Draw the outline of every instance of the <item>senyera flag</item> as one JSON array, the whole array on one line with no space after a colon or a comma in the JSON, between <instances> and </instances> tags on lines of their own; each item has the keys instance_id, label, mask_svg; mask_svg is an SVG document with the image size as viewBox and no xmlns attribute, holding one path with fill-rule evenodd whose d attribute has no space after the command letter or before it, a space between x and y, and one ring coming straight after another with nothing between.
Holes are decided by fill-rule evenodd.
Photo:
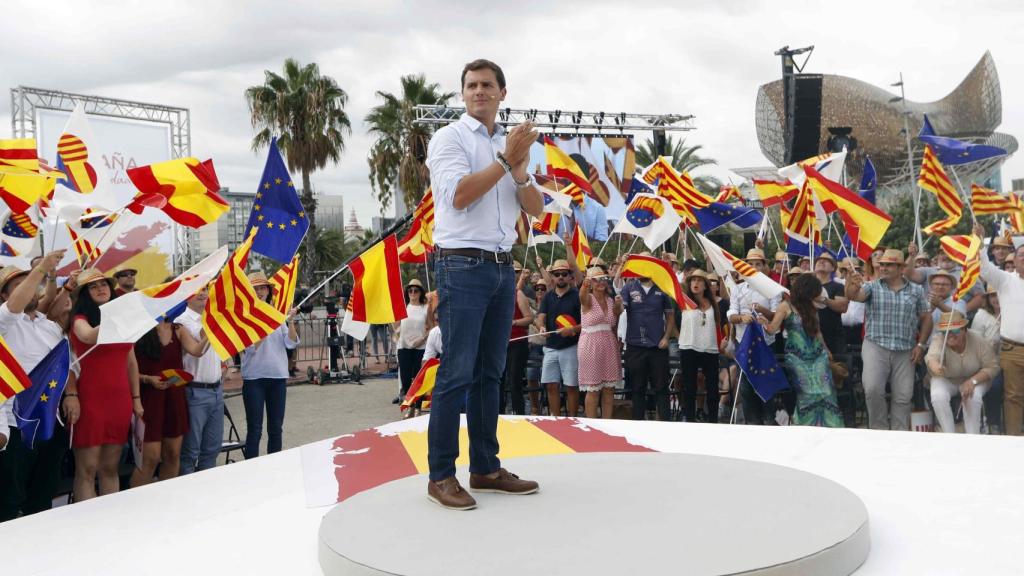
<instances>
[{"instance_id":1,"label":"senyera flag","mask_svg":"<svg viewBox=\"0 0 1024 576\"><path fill-rule=\"evenodd\" d=\"M8 347L2 336L0 336L0 404L8 400L31 386L31 380L11 351Z\"/></svg>"},{"instance_id":2,"label":"senyera flag","mask_svg":"<svg viewBox=\"0 0 1024 576\"><path fill-rule=\"evenodd\" d=\"M406 394L401 404L401 410L405 410L418 401L423 401L422 408L429 408L431 394L435 384L437 372L440 362L439 358L431 358L423 364Z\"/></svg>"},{"instance_id":3,"label":"senyera flag","mask_svg":"<svg viewBox=\"0 0 1024 576\"><path fill-rule=\"evenodd\" d=\"M630 255L623 264L621 276L628 278L648 278L666 294L674 300L682 310L696 309L696 303L683 293L678 281L677 277L669 264L657 258L640 255Z\"/></svg>"},{"instance_id":4,"label":"senyera flag","mask_svg":"<svg viewBox=\"0 0 1024 576\"><path fill-rule=\"evenodd\" d=\"M206 286L220 271L227 257L227 247L223 246L172 281L129 293L108 302L100 307L101 321L97 344L120 343L134 343L151 329L156 326L159 318Z\"/></svg>"},{"instance_id":5,"label":"senyera flag","mask_svg":"<svg viewBox=\"0 0 1024 576\"><path fill-rule=\"evenodd\" d=\"M954 236L944 236L940 238L940 246L949 258L963 267L957 289L954 295L954 299L958 300L962 299L977 281L980 275L980 260L981 238L974 235L958 235Z\"/></svg>"},{"instance_id":6,"label":"senyera flag","mask_svg":"<svg viewBox=\"0 0 1024 576\"><path fill-rule=\"evenodd\" d=\"M289 263L280 268L269 281L270 285L274 288L273 293L274 307L283 314L287 314L290 310L294 300L295 290L298 278L298 269L300 256L296 254Z\"/></svg>"},{"instance_id":7,"label":"senyera flag","mask_svg":"<svg viewBox=\"0 0 1024 576\"><path fill-rule=\"evenodd\" d=\"M764 274L756 270L752 265L734 256L713 242L701 233L695 233L707 257L708 262L719 276L723 278L731 278L731 273L736 272L755 290L766 298L775 298L789 291Z\"/></svg>"}]
</instances>

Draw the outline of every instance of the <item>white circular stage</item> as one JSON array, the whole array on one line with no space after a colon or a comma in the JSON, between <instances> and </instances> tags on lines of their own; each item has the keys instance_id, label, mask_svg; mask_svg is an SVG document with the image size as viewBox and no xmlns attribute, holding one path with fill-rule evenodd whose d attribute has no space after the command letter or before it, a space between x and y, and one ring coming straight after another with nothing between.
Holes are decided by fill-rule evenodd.
<instances>
[{"instance_id":1,"label":"white circular stage","mask_svg":"<svg viewBox=\"0 0 1024 576\"><path fill-rule=\"evenodd\" d=\"M524 496L473 493L478 509L462 512L443 509L426 498L426 475L397 480L357 494L326 514L319 530L319 560L325 575L384 575L417 576L559 574L607 576L670 574L715 575L850 575L864 562L871 548L867 510L858 497L834 481L790 468L744 460L685 454L647 453L580 453L567 455L509 459L503 463L510 471L541 483L540 493ZM459 480L468 488L468 471L459 469Z\"/></svg>"}]
</instances>

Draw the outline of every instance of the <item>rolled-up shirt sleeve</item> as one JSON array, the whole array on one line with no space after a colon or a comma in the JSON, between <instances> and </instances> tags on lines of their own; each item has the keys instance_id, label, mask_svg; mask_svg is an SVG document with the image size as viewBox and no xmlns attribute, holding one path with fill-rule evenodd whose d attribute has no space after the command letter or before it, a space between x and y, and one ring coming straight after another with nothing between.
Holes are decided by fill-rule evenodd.
<instances>
[{"instance_id":1,"label":"rolled-up shirt sleeve","mask_svg":"<svg viewBox=\"0 0 1024 576\"><path fill-rule=\"evenodd\" d=\"M453 129L443 129L438 131L430 141L428 149L427 165L430 171L430 177L434 198L454 209L454 198L456 189L461 179L471 173L469 158L457 131Z\"/></svg>"}]
</instances>

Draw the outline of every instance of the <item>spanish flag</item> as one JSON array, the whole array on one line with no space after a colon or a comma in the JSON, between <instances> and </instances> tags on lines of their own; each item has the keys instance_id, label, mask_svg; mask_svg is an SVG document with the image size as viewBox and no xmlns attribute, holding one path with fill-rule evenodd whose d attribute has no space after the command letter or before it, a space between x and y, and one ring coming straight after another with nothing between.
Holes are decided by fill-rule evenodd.
<instances>
[{"instance_id":1,"label":"spanish flag","mask_svg":"<svg viewBox=\"0 0 1024 576\"><path fill-rule=\"evenodd\" d=\"M19 173L5 172L0 168L0 197L14 213L24 213L43 198L53 192L56 183L56 179L32 173Z\"/></svg>"},{"instance_id":2,"label":"spanish flag","mask_svg":"<svg viewBox=\"0 0 1024 576\"><path fill-rule=\"evenodd\" d=\"M160 376L162 380L174 387L182 387L189 383L194 379L193 375L185 370L171 368L161 371Z\"/></svg>"},{"instance_id":3,"label":"spanish flag","mask_svg":"<svg viewBox=\"0 0 1024 576\"><path fill-rule=\"evenodd\" d=\"M696 303L683 293L676 276L669 264L657 258L639 255L630 255L622 266L621 276L625 278L650 278L655 285L675 301L682 310L696 309Z\"/></svg>"},{"instance_id":4,"label":"spanish flag","mask_svg":"<svg viewBox=\"0 0 1024 576\"><path fill-rule=\"evenodd\" d=\"M765 180L760 180L754 179L753 184L759 196L764 207L769 207L773 205L779 205L792 199L799 193L799 189L787 180L783 181Z\"/></svg>"},{"instance_id":5,"label":"spanish flag","mask_svg":"<svg viewBox=\"0 0 1024 576\"><path fill-rule=\"evenodd\" d=\"M436 381L437 372L440 361L438 358L432 358L424 363L414 379L401 404L401 410L405 410L418 401L423 401L422 408L428 408L430 403L431 394Z\"/></svg>"},{"instance_id":6,"label":"spanish flag","mask_svg":"<svg viewBox=\"0 0 1024 576\"><path fill-rule=\"evenodd\" d=\"M414 218L409 229L403 238L398 241L398 256L400 263L421 264L427 262L427 248L423 243L422 228L422 224L420 220Z\"/></svg>"},{"instance_id":7,"label":"spanish flag","mask_svg":"<svg viewBox=\"0 0 1024 576\"><path fill-rule=\"evenodd\" d=\"M892 217L854 192L835 182L824 177L813 166L804 166L806 181L827 213L839 211L853 247L860 258L866 260L879 243L891 224Z\"/></svg>"},{"instance_id":8,"label":"spanish flag","mask_svg":"<svg viewBox=\"0 0 1024 576\"><path fill-rule=\"evenodd\" d=\"M286 317L271 304L259 299L244 271L255 234L254 228L247 239L237 248L220 275L210 286L209 297L201 320L211 344L221 359L225 359L258 342L270 334L284 323Z\"/></svg>"},{"instance_id":9,"label":"spanish flag","mask_svg":"<svg viewBox=\"0 0 1024 576\"><path fill-rule=\"evenodd\" d=\"M586 270L593 256L588 240L578 223L576 222L571 240L571 247L578 269L582 271Z\"/></svg>"},{"instance_id":10,"label":"spanish flag","mask_svg":"<svg viewBox=\"0 0 1024 576\"><path fill-rule=\"evenodd\" d=\"M543 139L546 158L548 174L557 178L559 177L566 178L583 190L587 192L593 192L588 173L584 174L578 163L556 145L552 139L546 136Z\"/></svg>"},{"instance_id":11,"label":"spanish flag","mask_svg":"<svg viewBox=\"0 0 1024 576\"><path fill-rule=\"evenodd\" d=\"M23 391L31 386L31 382L28 376L24 371L20 364L8 347L1 335L0 337L0 404L12 398L17 394Z\"/></svg>"},{"instance_id":12,"label":"spanish flag","mask_svg":"<svg viewBox=\"0 0 1024 576\"><path fill-rule=\"evenodd\" d=\"M197 228L215 221L229 209L229 205L218 193L220 186L214 168L212 160L201 162L196 158L186 157L127 170L127 175L140 192L128 208L137 214L142 212L143 206L149 205L142 201L145 196L156 195L164 197L166 201L162 209L173 221L188 227Z\"/></svg>"},{"instance_id":13,"label":"spanish flag","mask_svg":"<svg viewBox=\"0 0 1024 576\"><path fill-rule=\"evenodd\" d=\"M578 325L577 320L568 314L561 314L555 318L555 324L559 329L572 328Z\"/></svg>"},{"instance_id":14,"label":"spanish flag","mask_svg":"<svg viewBox=\"0 0 1024 576\"><path fill-rule=\"evenodd\" d=\"M354 278L354 286L351 294L353 319L372 324L386 324L395 322L407 317L399 264L397 241L391 234L373 246L351 262L349 266Z\"/></svg>"},{"instance_id":15,"label":"spanish flag","mask_svg":"<svg viewBox=\"0 0 1024 576\"><path fill-rule=\"evenodd\" d=\"M270 285L274 288L274 307L283 314L287 315L294 301L295 291L298 278L298 272L300 255L296 254L289 263L281 267L269 281Z\"/></svg>"},{"instance_id":16,"label":"spanish flag","mask_svg":"<svg viewBox=\"0 0 1024 576\"><path fill-rule=\"evenodd\" d=\"M963 203L956 189L945 172L943 166L934 153L930 145L926 144L918 181L918 186L935 194L941 209L947 214L947 218L926 227L924 231L930 234L941 234L956 224L962 216Z\"/></svg>"}]
</instances>

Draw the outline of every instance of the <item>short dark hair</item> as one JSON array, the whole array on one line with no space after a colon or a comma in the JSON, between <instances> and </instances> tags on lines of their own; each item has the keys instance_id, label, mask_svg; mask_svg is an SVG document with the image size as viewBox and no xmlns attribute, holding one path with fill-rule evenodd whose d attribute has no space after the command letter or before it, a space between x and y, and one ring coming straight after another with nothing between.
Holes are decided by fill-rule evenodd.
<instances>
[{"instance_id":1,"label":"short dark hair","mask_svg":"<svg viewBox=\"0 0 1024 576\"><path fill-rule=\"evenodd\" d=\"M488 69L494 72L500 89L505 89L506 83L504 74L500 66L490 60L484 59L478 59L466 64L462 72L461 77L460 86L464 87L466 74L470 71L475 71L484 69Z\"/></svg>"}]
</instances>

